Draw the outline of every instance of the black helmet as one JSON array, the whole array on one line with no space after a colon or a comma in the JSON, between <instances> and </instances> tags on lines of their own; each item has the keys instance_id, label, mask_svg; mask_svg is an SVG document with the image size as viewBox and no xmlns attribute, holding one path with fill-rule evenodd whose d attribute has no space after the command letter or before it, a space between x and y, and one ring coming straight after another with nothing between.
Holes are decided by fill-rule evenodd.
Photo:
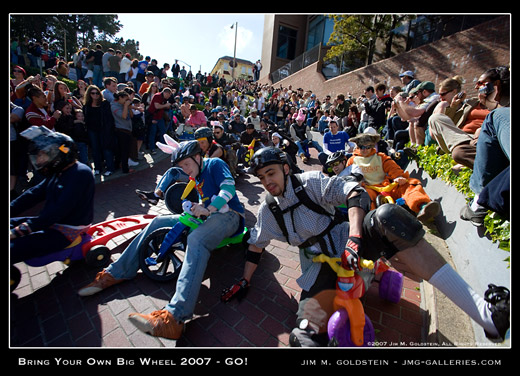
<instances>
[{"instance_id":1,"label":"black helmet","mask_svg":"<svg viewBox=\"0 0 520 376\"><path fill-rule=\"evenodd\" d=\"M329 155L326 161L326 165L329 166L333 163L336 162L346 160L346 157L344 153L340 151L338 151Z\"/></svg>"},{"instance_id":2,"label":"black helmet","mask_svg":"<svg viewBox=\"0 0 520 376\"><path fill-rule=\"evenodd\" d=\"M175 155L172 153L172 165L174 166L180 161L189 157L193 157L198 154L202 155L202 150L197 140L192 140L190 141L185 141L180 143L180 147Z\"/></svg>"},{"instance_id":3,"label":"black helmet","mask_svg":"<svg viewBox=\"0 0 520 376\"><path fill-rule=\"evenodd\" d=\"M67 166L76 161L77 157L77 149L76 145L70 136L62 133L52 131L44 126L32 126L19 134L30 141L28 148L29 158L34 168L44 176L50 176L61 171Z\"/></svg>"},{"instance_id":4,"label":"black helmet","mask_svg":"<svg viewBox=\"0 0 520 376\"><path fill-rule=\"evenodd\" d=\"M202 128L198 128L194 133L194 136L195 140L200 140L198 139L206 138L207 139L209 143L211 143L213 139L213 130L208 127L200 127Z\"/></svg>"},{"instance_id":5,"label":"black helmet","mask_svg":"<svg viewBox=\"0 0 520 376\"><path fill-rule=\"evenodd\" d=\"M250 163L250 168L253 173L256 174L257 170L272 164L288 164L287 156L283 151L278 148L270 146L272 147L265 147L257 151L253 156Z\"/></svg>"}]
</instances>

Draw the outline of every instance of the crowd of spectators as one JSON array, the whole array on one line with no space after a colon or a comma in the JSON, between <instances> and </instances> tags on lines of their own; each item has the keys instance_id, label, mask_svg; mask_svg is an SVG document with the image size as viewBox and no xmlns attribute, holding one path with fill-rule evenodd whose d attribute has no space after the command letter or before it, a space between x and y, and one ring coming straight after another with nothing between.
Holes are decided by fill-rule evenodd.
<instances>
[{"instance_id":1,"label":"crowd of spectators","mask_svg":"<svg viewBox=\"0 0 520 376\"><path fill-rule=\"evenodd\" d=\"M303 163L321 163L324 173L335 173L327 164L328 157L339 151L350 157L356 146L350 139L361 133L370 133L380 135L377 150L389 156L402 167L415 155L417 146L437 144L439 153L450 153L456 163L455 171L465 167L473 170L471 187L477 197L460 216L478 225L482 223L484 207L508 212L507 204L494 202L488 190L504 188L502 172L509 168L509 67L485 69L475 85L475 91L467 93L461 90L464 77L457 76L443 80L437 88L433 82L419 80L411 70L399 74L402 85L389 87L384 83L367 86L363 93L318 97L311 90L262 84L255 80L238 79L230 81L216 75L187 72L176 60L171 66L165 62L161 68L156 60L148 57L140 61L118 50L103 51L99 44L93 49L81 49L75 54L72 62L66 63L44 44L35 43L18 49L14 57L11 82L11 190L14 194L16 179L26 177L29 168L25 150L27 145L17 134L31 125L44 125L50 129L69 134L77 143L80 161L92 167L95 174L111 175L119 167L123 173L131 173L145 153L156 153L156 141L161 141L166 133L177 139L192 136L199 128L208 128L214 132L212 142L223 147L233 171L239 171L246 161L247 147L255 140L255 149L267 144L278 145L287 152L296 172L299 157ZM27 76L24 66L44 67L46 75ZM61 77L77 82L77 86L72 92ZM310 146L318 151L318 160L311 159ZM324 137L321 143L314 139L318 132Z\"/></svg>"}]
</instances>

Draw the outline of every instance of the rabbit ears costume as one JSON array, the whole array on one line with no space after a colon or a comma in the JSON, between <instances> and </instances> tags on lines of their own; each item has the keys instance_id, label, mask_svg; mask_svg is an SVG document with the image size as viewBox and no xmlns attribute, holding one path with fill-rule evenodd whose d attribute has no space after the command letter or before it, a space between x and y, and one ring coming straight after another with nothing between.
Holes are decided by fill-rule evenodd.
<instances>
[{"instance_id":1,"label":"rabbit ears costume","mask_svg":"<svg viewBox=\"0 0 520 376\"><path fill-rule=\"evenodd\" d=\"M179 150L180 150L181 146L184 142L179 143L172 138L166 134L164 134L164 139L166 143L167 144L164 144L160 142L156 142L157 147L165 153L170 154L172 155L171 160L174 161Z\"/></svg>"}]
</instances>

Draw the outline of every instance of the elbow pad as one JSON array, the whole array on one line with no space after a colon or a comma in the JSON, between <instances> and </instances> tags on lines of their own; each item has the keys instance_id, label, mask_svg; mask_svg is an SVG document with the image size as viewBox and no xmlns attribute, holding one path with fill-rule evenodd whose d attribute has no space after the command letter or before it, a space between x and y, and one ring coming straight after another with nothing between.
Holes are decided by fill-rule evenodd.
<instances>
[{"instance_id":1,"label":"elbow pad","mask_svg":"<svg viewBox=\"0 0 520 376\"><path fill-rule=\"evenodd\" d=\"M362 188L361 187L357 187L352 190L352 192L357 192L358 194L351 196L347 199L347 209L350 209L352 207L359 207L365 211L367 214L370 210L371 206L371 201L370 197L366 191Z\"/></svg>"}]
</instances>

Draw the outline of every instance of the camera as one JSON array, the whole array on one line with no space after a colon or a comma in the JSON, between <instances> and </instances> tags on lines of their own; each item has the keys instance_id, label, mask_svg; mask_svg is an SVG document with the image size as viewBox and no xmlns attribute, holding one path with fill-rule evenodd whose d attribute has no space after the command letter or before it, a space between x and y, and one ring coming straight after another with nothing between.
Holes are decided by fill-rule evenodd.
<instances>
[{"instance_id":1,"label":"camera","mask_svg":"<svg viewBox=\"0 0 520 376\"><path fill-rule=\"evenodd\" d=\"M479 89L479 93L483 94L487 96L488 95L494 91L494 86L492 82L487 82L485 85L480 87Z\"/></svg>"}]
</instances>

